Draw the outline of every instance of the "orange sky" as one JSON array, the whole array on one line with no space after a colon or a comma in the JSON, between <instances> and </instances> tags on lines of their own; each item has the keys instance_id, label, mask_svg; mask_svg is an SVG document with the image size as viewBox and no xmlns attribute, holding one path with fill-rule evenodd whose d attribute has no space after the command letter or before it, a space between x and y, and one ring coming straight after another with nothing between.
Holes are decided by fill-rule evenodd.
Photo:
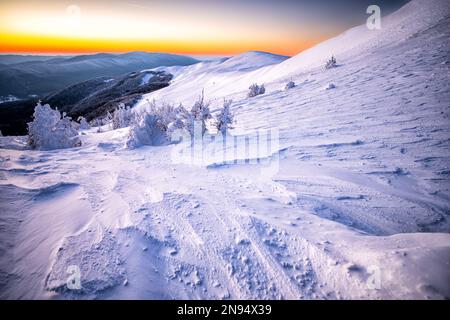
<instances>
[{"instance_id":1,"label":"orange sky","mask_svg":"<svg viewBox=\"0 0 450 320\"><path fill-rule=\"evenodd\" d=\"M290 41L278 41L272 44L261 41L234 41L226 40L219 43L208 41L197 41L193 43L189 40L168 40L126 39L82 38L75 38L60 36L25 34L16 34L0 33L1 42L0 52L5 53L30 53L49 54L53 53L62 54L92 53L97 52L122 52L137 51L160 52L167 52L183 54L209 54L214 55L227 54L231 54L253 50L260 50L288 55L292 55L315 44L318 41L298 41L294 47Z\"/></svg>"},{"instance_id":2,"label":"orange sky","mask_svg":"<svg viewBox=\"0 0 450 320\"><path fill-rule=\"evenodd\" d=\"M316 27L309 29L301 28L294 15L288 16L283 12L276 13L272 9L274 4L255 7L249 6L250 2L230 0L226 2L196 0L192 1L135 0L129 3L125 1L88 1L82 0L73 2L50 0L35 1L17 0L1 0L0 5L0 53L9 53L67 54L76 53L147 51L189 54L231 54L253 50L267 51L280 54L293 55L330 36L328 31Z\"/></svg>"}]
</instances>

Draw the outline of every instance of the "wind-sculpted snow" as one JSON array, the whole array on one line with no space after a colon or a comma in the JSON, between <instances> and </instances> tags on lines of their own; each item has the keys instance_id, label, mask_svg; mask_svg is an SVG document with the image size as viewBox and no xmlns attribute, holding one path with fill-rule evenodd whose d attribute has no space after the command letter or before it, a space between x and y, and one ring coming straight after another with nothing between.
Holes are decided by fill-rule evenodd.
<instances>
[{"instance_id":1,"label":"wind-sculpted snow","mask_svg":"<svg viewBox=\"0 0 450 320\"><path fill-rule=\"evenodd\" d=\"M450 143L450 84L447 80L449 72L449 17L445 1L413 1L388 19L378 45L360 46L364 56L336 55L338 67L324 70L324 60L304 73L300 68L282 72L281 64L251 71L239 71L239 81L232 72L210 74L201 72L206 63L178 69L173 84L153 97L164 97L188 105L191 96L197 98L205 83L205 98L212 97L211 111L222 106L224 97L234 96L230 109L235 121L229 135L247 147L243 148L213 143L215 133L207 132L200 146L226 156L221 159L190 153L191 142L129 149L124 146L131 128L99 132L94 128L82 131L80 148L48 151L26 150L23 137L0 137L0 231L0 298L122 299L450 299L450 197ZM252 98L245 97L250 83L265 81L266 93ZM414 27L405 23L413 17L422 18ZM288 90L284 87L291 78L296 85ZM268 162L276 169L264 174ZM268 73L277 68L277 79ZM175 157L181 151L189 157ZM333 90L325 90L330 83L334 84Z\"/></svg>"},{"instance_id":2,"label":"wind-sculpted snow","mask_svg":"<svg viewBox=\"0 0 450 320\"><path fill-rule=\"evenodd\" d=\"M58 292L72 298L82 297L87 298L91 297L94 298L99 294L115 286L124 284L125 278L125 271L122 260L119 253L119 247L113 235L106 233L99 239L97 234L92 229L88 229L78 235L74 235L67 238L58 249L55 262L52 266L52 269L46 280L46 289ZM68 273L69 266L76 266L79 270L82 277L82 282L79 287L67 287Z\"/></svg>"}]
</instances>

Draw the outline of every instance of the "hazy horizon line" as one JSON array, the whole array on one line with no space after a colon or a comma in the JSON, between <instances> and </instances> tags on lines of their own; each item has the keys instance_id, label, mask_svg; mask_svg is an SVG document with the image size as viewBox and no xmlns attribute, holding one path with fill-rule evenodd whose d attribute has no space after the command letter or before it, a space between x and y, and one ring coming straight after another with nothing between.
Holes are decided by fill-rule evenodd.
<instances>
[{"instance_id":1,"label":"hazy horizon line","mask_svg":"<svg viewBox=\"0 0 450 320\"><path fill-rule=\"evenodd\" d=\"M251 50L239 52L231 54L210 54L206 53L204 54L200 53L198 54L182 53L178 53L155 51L132 50L130 51L117 52L115 51L106 51L84 52L63 53L29 52L0 52L0 56L14 55L17 56L68 56L66 57L75 56L89 55L104 54L117 54L140 53L138 52L144 53L167 54L185 56L187 56L198 59L205 58L220 58L233 56L243 54L249 52L262 52L270 54L291 57L290 55L280 54L272 52L260 50Z\"/></svg>"}]
</instances>

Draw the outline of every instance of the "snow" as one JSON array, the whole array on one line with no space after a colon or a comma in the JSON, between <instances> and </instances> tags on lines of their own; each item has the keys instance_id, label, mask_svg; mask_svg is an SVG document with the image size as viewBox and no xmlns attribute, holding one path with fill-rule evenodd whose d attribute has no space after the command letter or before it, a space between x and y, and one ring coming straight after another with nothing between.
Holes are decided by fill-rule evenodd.
<instances>
[{"instance_id":1,"label":"snow","mask_svg":"<svg viewBox=\"0 0 450 320\"><path fill-rule=\"evenodd\" d=\"M157 91L153 94L144 95L137 107L145 106L147 99L153 99L162 100L168 103L177 103L182 102L191 105L201 93L203 87L207 97L213 100L220 100L220 105L223 97L233 92L240 91L247 91L250 85L256 81L251 77L253 73L277 64L283 61L287 61L288 57L262 52L252 51L229 58L223 58L218 60L202 62L192 65L183 67L161 67L154 70L164 70L174 75L174 77L169 87ZM175 95L171 94L175 91Z\"/></svg>"},{"instance_id":2,"label":"snow","mask_svg":"<svg viewBox=\"0 0 450 320\"><path fill-rule=\"evenodd\" d=\"M9 96L0 96L0 104L7 102L12 102L20 100L18 97L11 95L7 95Z\"/></svg>"},{"instance_id":3,"label":"snow","mask_svg":"<svg viewBox=\"0 0 450 320\"><path fill-rule=\"evenodd\" d=\"M143 86L149 83L149 81L156 75L152 72L147 72L150 70L143 70L139 72L144 74L144 76L142 78L141 84L139 85ZM177 67L179 68L179 66L175 66L173 67L164 67L156 68L155 71L156 69L163 70L167 69L172 70L176 70Z\"/></svg>"},{"instance_id":4,"label":"snow","mask_svg":"<svg viewBox=\"0 0 450 320\"><path fill-rule=\"evenodd\" d=\"M125 147L130 128L124 128L98 133L96 128L83 130L81 147L47 151L26 149L26 137L0 137L0 230L0 298L125 299L450 299L450 223L449 218L450 96L448 53L450 9L447 1L413 0L397 12L383 19L381 32L358 27L290 59L249 71L238 62L236 69L220 67L234 58L174 68L177 72L171 86L147 95L146 99L192 105L204 87L205 97L212 99L212 108L222 106L224 98L233 98L234 129L230 131L239 140L258 132L277 129L278 135L271 135L270 150L258 156L260 161L232 161L245 159L247 152L227 153L226 163L205 160L195 164L173 162L173 150L181 145L145 146L130 150ZM70 265L79 267L82 290L68 289L66 284ZM264 83L267 93L251 98L246 97L249 85L255 82ZM325 70L323 65L333 53L339 63L336 68ZM261 174L267 162L277 165L271 174ZM293 80L296 87L284 91L286 82ZM331 90L324 90L331 84L336 86Z\"/></svg>"},{"instance_id":5,"label":"snow","mask_svg":"<svg viewBox=\"0 0 450 320\"><path fill-rule=\"evenodd\" d=\"M39 101L34 110L32 122L28 123L29 143L33 148L50 150L55 149L76 147L81 145L81 142L78 137L78 132L76 128L79 125L63 114L62 117L60 113L57 109L53 110L48 104L42 106Z\"/></svg>"},{"instance_id":6,"label":"snow","mask_svg":"<svg viewBox=\"0 0 450 320\"><path fill-rule=\"evenodd\" d=\"M264 52L256 51L251 51L229 58L222 62L219 67L214 70L216 72L229 72L250 71L258 69L262 67L277 64L287 59L287 56L282 56Z\"/></svg>"}]
</instances>

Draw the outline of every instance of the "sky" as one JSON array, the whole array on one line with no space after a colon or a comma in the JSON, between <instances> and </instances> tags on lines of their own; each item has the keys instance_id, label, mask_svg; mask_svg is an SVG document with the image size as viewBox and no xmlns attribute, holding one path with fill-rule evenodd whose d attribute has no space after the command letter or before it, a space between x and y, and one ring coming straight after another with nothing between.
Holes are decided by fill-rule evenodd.
<instances>
[{"instance_id":1,"label":"sky","mask_svg":"<svg viewBox=\"0 0 450 320\"><path fill-rule=\"evenodd\" d=\"M294 55L311 46L339 34L350 27L364 23L368 16L365 9L372 4L379 4L383 16L404 5L408 0L331 0L297 1L241 0L104 0L0 0L0 53L55 54L65 54L138 51L161 52L196 55L228 55L254 50L264 51L286 55Z\"/></svg>"}]
</instances>

